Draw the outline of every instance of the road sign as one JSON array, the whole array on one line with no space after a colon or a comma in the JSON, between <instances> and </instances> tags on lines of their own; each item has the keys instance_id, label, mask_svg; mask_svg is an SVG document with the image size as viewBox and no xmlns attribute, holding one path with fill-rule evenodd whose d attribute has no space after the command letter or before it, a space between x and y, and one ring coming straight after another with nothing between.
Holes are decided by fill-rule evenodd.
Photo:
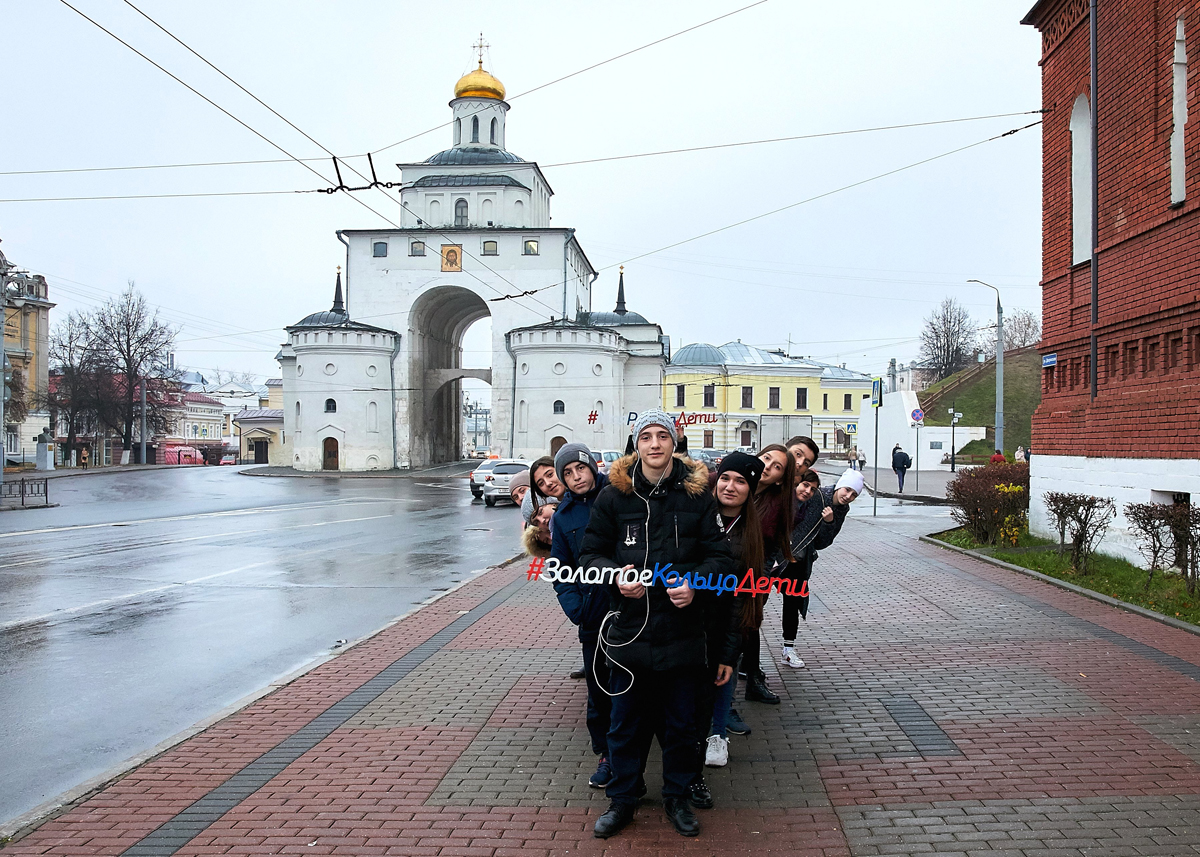
<instances>
[{"instance_id":1,"label":"road sign","mask_svg":"<svg viewBox=\"0 0 1200 857\"><path fill-rule=\"evenodd\" d=\"M964 415L960 412L955 412L953 416L954 416L955 419L962 419Z\"/></svg>"},{"instance_id":2,"label":"road sign","mask_svg":"<svg viewBox=\"0 0 1200 857\"><path fill-rule=\"evenodd\" d=\"M857 433L857 422L850 422L846 424L846 432L849 434L853 434Z\"/></svg>"},{"instance_id":3,"label":"road sign","mask_svg":"<svg viewBox=\"0 0 1200 857\"><path fill-rule=\"evenodd\" d=\"M919 422L923 420L924 414L923 410L920 408L915 408L911 413L911 419L915 422Z\"/></svg>"},{"instance_id":4,"label":"road sign","mask_svg":"<svg viewBox=\"0 0 1200 857\"><path fill-rule=\"evenodd\" d=\"M882 378L875 378L872 383L871 404L872 408L878 408L882 406L883 397L882 382Z\"/></svg>"}]
</instances>

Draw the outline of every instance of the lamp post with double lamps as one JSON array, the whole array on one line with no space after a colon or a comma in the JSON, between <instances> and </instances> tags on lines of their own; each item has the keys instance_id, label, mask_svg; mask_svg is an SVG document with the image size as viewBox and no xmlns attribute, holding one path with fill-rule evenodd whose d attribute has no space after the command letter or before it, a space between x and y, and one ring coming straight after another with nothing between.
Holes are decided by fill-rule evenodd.
<instances>
[{"instance_id":1,"label":"lamp post with double lamps","mask_svg":"<svg viewBox=\"0 0 1200 857\"><path fill-rule=\"evenodd\" d=\"M977 279L971 279L966 282L980 284L992 289L996 292L997 339L996 346L996 397L995 420L995 448L1003 452L1004 448L1004 380L1003 376L1004 342L1003 313L999 289L993 285Z\"/></svg>"}]
</instances>

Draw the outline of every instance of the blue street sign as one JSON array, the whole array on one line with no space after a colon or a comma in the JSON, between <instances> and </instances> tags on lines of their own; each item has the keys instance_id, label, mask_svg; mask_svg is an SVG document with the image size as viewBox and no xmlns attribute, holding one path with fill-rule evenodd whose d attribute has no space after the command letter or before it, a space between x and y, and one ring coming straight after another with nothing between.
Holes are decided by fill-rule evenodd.
<instances>
[{"instance_id":1,"label":"blue street sign","mask_svg":"<svg viewBox=\"0 0 1200 857\"><path fill-rule=\"evenodd\" d=\"M921 408L915 408L911 413L911 418L913 422L921 422L923 419L924 413Z\"/></svg>"},{"instance_id":2,"label":"blue street sign","mask_svg":"<svg viewBox=\"0 0 1200 857\"><path fill-rule=\"evenodd\" d=\"M1043 355L1042 360L1042 367L1047 368L1056 366L1057 362L1057 353L1050 353L1052 354Z\"/></svg>"}]
</instances>

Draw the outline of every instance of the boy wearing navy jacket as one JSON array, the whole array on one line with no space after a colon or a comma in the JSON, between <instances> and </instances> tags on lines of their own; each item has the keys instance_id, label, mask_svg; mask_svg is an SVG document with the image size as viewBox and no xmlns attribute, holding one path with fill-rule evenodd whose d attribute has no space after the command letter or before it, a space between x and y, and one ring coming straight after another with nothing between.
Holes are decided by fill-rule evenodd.
<instances>
[{"instance_id":1,"label":"boy wearing navy jacket","mask_svg":"<svg viewBox=\"0 0 1200 857\"><path fill-rule=\"evenodd\" d=\"M608 694L609 668L605 658L596 654L600 626L609 607L609 595L605 585L577 582L555 582L554 586L560 606L570 621L577 626L583 650L588 697L586 721L594 753L599 757L598 767L588 781L592 788L606 788L613 778L607 747L607 735L610 725L611 699ZM580 551L594 502L608 482L607 477L599 473L589 448L580 443L567 443L559 450L554 461L555 471L566 492L553 517L551 556L565 566L573 568L580 566Z\"/></svg>"}]
</instances>

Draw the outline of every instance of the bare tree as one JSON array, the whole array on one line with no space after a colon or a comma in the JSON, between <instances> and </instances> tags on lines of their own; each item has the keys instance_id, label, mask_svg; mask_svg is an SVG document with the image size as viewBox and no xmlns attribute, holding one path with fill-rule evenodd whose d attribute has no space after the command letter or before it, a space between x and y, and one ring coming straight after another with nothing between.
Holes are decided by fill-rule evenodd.
<instances>
[{"instance_id":1,"label":"bare tree","mask_svg":"<svg viewBox=\"0 0 1200 857\"><path fill-rule=\"evenodd\" d=\"M953 298L945 298L936 310L927 317L921 335L921 358L936 371L937 380L944 379L967 365L977 339L977 328L968 311Z\"/></svg>"},{"instance_id":2,"label":"bare tree","mask_svg":"<svg viewBox=\"0 0 1200 857\"><path fill-rule=\"evenodd\" d=\"M1005 321L1005 350L1035 345L1041 341L1041 323L1037 314L1027 309L1016 309Z\"/></svg>"},{"instance_id":3,"label":"bare tree","mask_svg":"<svg viewBox=\"0 0 1200 857\"><path fill-rule=\"evenodd\" d=\"M55 325L50 334L49 349L52 376L43 405L51 414L52 425L56 431L60 424L65 423L67 440L66 445L67 453L75 449L78 435L93 433L97 426L98 384L102 381L97 364L96 354L91 342L90 320L87 315L72 311L64 320Z\"/></svg>"},{"instance_id":4,"label":"bare tree","mask_svg":"<svg viewBox=\"0 0 1200 857\"><path fill-rule=\"evenodd\" d=\"M255 373L247 371L226 370L216 367L205 375L211 386L219 387L229 383L234 383L257 386L257 380L259 376ZM211 373L211 380L207 377Z\"/></svg>"},{"instance_id":5,"label":"bare tree","mask_svg":"<svg viewBox=\"0 0 1200 857\"><path fill-rule=\"evenodd\" d=\"M164 387L165 382L173 380L179 373L167 367L177 330L159 319L157 311L151 312L144 297L131 280L125 291L96 310L90 318L90 341L100 369L107 375L106 407L101 409L101 419L121 432L123 449L132 449L135 420L139 417L141 385L147 384L147 430L159 432L165 431L177 406Z\"/></svg>"}]
</instances>

